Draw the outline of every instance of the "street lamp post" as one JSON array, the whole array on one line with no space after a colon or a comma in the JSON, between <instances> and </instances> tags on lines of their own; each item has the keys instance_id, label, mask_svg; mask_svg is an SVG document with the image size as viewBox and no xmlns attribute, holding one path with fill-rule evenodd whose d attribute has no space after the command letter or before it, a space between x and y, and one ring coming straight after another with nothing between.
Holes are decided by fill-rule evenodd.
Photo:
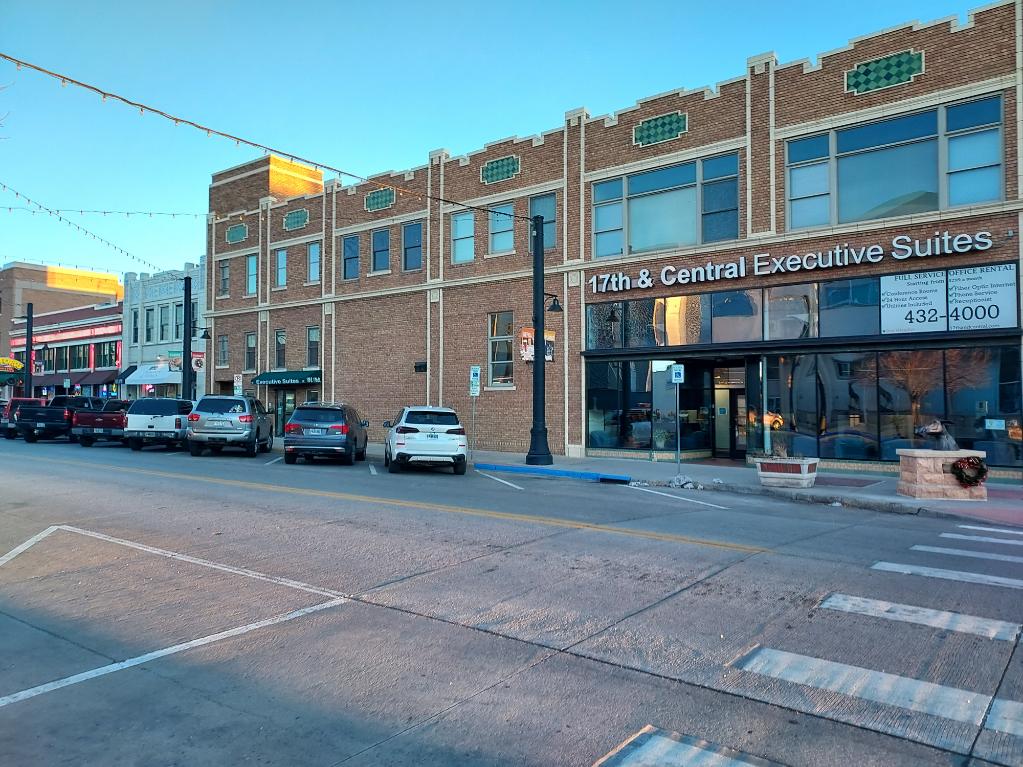
<instances>
[{"instance_id":1,"label":"street lamp post","mask_svg":"<svg viewBox=\"0 0 1023 767\"><path fill-rule=\"evenodd\" d=\"M191 364L191 346L194 320L191 307L192 301L192 281L190 275L183 278L184 283L183 308L183 322L184 328L182 348L182 368L181 372L182 378L182 398L190 400L194 399L192 368Z\"/></svg>"},{"instance_id":2,"label":"street lamp post","mask_svg":"<svg viewBox=\"0 0 1023 767\"><path fill-rule=\"evenodd\" d=\"M26 322L26 352L24 372L24 397L32 397L33 393L33 334L34 312L33 302L27 303L27 312L25 316Z\"/></svg>"},{"instance_id":3,"label":"street lamp post","mask_svg":"<svg viewBox=\"0 0 1023 767\"><path fill-rule=\"evenodd\" d=\"M546 357L545 326L546 294L544 290L544 252L543 215L532 216L533 280L533 317L534 335L532 413L532 426L530 432L530 445L525 461L528 465L549 465L554 462L550 451L545 416L545 390ZM555 295L551 311L561 311Z\"/></svg>"}]
</instances>

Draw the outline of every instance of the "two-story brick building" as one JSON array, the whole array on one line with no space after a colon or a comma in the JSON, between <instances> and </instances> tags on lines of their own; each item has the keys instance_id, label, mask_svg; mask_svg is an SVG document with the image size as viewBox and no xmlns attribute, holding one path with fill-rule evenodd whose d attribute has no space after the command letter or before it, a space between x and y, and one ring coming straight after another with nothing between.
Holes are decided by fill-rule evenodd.
<instances>
[{"instance_id":1,"label":"two-story brick building","mask_svg":"<svg viewBox=\"0 0 1023 767\"><path fill-rule=\"evenodd\" d=\"M712 87L663 93L607 116L571 109L560 126L530 138L500 140L459 158L436 149L422 166L346 187L306 166L269 156L214 174L210 190L207 322L214 340L207 389L230 392L237 373L283 420L295 403L310 398L351 401L370 417L378 440L382 422L408 403L446 404L469 413L468 368L481 364L485 383L477 407L478 447L525 451L529 437L532 370L519 354L521 332L532 324L528 215L545 216L545 291L558 296L565 313L547 315L556 353L547 368L547 420L553 452L671 457L678 443L687 457L738 456L784 439L793 451L834 461L888 461L918 438L914 429L934 419L945 420L960 444L987 450L992 465L1021 467L1020 198L1019 136L1023 66L1019 50L1020 3L1009 0L976 11L965 24L947 20L888 29L811 60L779 64L771 53L750 58L740 76ZM668 366L685 364L685 384L668 384Z\"/></svg>"}]
</instances>

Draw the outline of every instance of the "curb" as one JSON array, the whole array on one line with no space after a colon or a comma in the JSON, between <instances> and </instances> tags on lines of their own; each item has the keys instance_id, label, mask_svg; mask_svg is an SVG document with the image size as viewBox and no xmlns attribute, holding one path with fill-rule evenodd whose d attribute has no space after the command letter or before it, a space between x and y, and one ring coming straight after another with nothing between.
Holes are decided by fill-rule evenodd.
<instances>
[{"instance_id":1,"label":"curb","mask_svg":"<svg viewBox=\"0 0 1023 767\"><path fill-rule=\"evenodd\" d=\"M522 474L553 477L614 484L629 484L633 479L629 476L570 470L539 467L483 463L473 463L474 469L516 474Z\"/></svg>"}]
</instances>

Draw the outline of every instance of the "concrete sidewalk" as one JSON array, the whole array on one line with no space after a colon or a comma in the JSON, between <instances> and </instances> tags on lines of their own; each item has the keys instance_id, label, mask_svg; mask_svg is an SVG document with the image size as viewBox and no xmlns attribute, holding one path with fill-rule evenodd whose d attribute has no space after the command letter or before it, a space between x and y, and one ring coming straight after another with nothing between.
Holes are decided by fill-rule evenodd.
<instances>
[{"instance_id":1,"label":"concrete sidewalk","mask_svg":"<svg viewBox=\"0 0 1023 767\"><path fill-rule=\"evenodd\" d=\"M907 498L896 494L897 477L892 474L819 471L815 487L806 489L766 488L761 486L754 467L740 464L682 462L681 473L705 490L767 495L805 502L854 507L894 513L965 517L992 523L1023 526L1023 484L988 480L988 502L973 502L928 500ZM606 458L571 458L556 456L551 467L525 466L524 454L474 450L472 458L477 469L572 478L581 479L643 483L653 486L678 486L675 463Z\"/></svg>"}]
</instances>

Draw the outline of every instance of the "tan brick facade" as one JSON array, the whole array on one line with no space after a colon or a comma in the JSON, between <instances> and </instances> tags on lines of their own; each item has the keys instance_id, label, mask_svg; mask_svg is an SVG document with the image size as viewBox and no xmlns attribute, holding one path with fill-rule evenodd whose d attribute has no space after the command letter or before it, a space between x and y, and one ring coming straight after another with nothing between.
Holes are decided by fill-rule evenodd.
<instances>
[{"instance_id":1,"label":"tan brick facade","mask_svg":"<svg viewBox=\"0 0 1023 767\"><path fill-rule=\"evenodd\" d=\"M248 389L255 374L274 369L274 331L287 330L287 369L306 368L306 327L319 325L322 381L316 394L324 399L350 401L372 422L371 439L382 438L381 423L407 404L451 405L469 422L468 368L477 363L487 372L489 314L513 311L516 340L512 387L485 387L477 403L478 446L491 449L526 450L529 438L532 367L518 359L517 331L531 325L530 198L553 193L556 201L555 243L545 253L546 291L557 295L566 313L547 315L548 328L556 330L555 361L547 365L547 420L552 451L577 453L585 449L585 307L589 303L989 263L1020 262L1017 105L1023 64L1016 56L1020 3L1004 1L971 15L966 24L948 20L887 30L821 56L819 62L778 63L771 53L750 58L738 77L709 88L655 95L611 115L591 117L584 109L568 111L562 126L530 138L500 140L461 158L436 149L423 166L349 186L323 180L319 171L270 156L214 174L210 191L208 324L214 337L229 336L229 364L208 366L212 391L242 372ZM791 232L786 221L786 140L992 94L1002 97L1003 199L975 206ZM593 182L729 153L738 157L738 237L725 242L598 259L593 254ZM943 231L962 233L991 232L993 247L973 253L880 261L817 272L785 272L712 284L663 286L595 296L588 282L592 275L620 271L629 275L753 258L756 254L799 255L840 246L889 245L895 236L925 239ZM905 82L859 94L846 89L846 74L859 65L905 51L922 53L922 71ZM474 208L474 257L469 263L452 263L452 215ZM514 205L513 251L490 254L490 206ZM676 113L685 115L685 130L659 141L637 141L637 127ZM418 222L422 227L422 267L407 271L402 260L404 226ZM373 231L389 232L388 269L372 269ZM343 279L345 237L359 237L358 277ZM257 369L244 370L244 333L258 333ZM246 291L246 256L257 256L257 291ZM319 280L308 279L309 245L320 245ZM285 285L277 286L278 250L287 252ZM285 216L305 210L305 225L285 230ZM219 291L221 263L229 263L229 290ZM245 238L228 243L228 229L244 223ZM276 392L260 386L257 393L271 406Z\"/></svg>"}]
</instances>

